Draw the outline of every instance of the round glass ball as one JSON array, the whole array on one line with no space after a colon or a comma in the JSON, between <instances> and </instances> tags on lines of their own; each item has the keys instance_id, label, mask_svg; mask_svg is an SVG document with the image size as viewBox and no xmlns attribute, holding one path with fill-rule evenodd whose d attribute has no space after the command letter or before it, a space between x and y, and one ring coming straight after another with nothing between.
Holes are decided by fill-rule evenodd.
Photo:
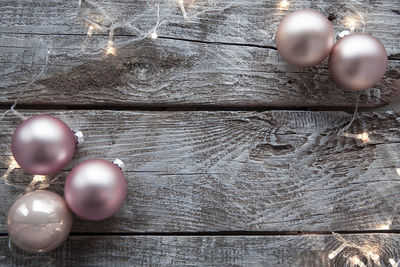
<instances>
[{"instance_id":1,"label":"round glass ball","mask_svg":"<svg viewBox=\"0 0 400 267\"><path fill-rule=\"evenodd\" d=\"M36 253L41 253L50 251L61 245L66 239L70 232L72 224L72 214L62 197L55 193L45 190L38 190L25 194L16 200L9 210L7 220L7 227L9 236L15 245L26 251Z\"/></svg>"},{"instance_id":2,"label":"round glass ball","mask_svg":"<svg viewBox=\"0 0 400 267\"><path fill-rule=\"evenodd\" d=\"M64 168L71 160L74 154L76 146L76 139L74 134L68 126L64 122L57 118L49 115L37 115L27 119L19 125L12 136L11 149L13 155L16 161L22 169L28 173L36 175L47 175L56 173Z\"/></svg>"},{"instance_id":3,"label":"round glass ball","mask_svg":"<svg viewBox=\"0 0 400 267\"><path fill-rule=\"evenodd\" d=\"M65 184L65 188L64 192L66 201L72 211L80 217L89 220L102 220L111 217L122 205L126 197L127 189L127 184L122 170L116 165L106 160L98 159L91 159L83 162L76 166L69 174Z\"/></svg>"}]
</instances>

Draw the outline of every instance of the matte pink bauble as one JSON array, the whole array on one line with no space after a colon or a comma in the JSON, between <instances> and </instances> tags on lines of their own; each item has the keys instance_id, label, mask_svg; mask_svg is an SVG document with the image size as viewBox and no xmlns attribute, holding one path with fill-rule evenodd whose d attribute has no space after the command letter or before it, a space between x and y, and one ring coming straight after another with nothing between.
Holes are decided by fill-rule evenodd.
<instances>
[{"instance_id":1,"label":"matte pink bauble","mask_svg":"<svg viewBox=\"0 0 400 267\"><path fill-rule=\"evenodd\" d=\"M76 146L76 139L73 132L64 122L59 119L49 115L38 115L29 118L19 125L12 136L11 149L13 155L16 161L23 170L31 174L44 175L53 174L63 169L71 160L74 154Z\"/></svg>"},{"instance_id":2,"label":"matte pink bauble","mask_svg":"<svg viewBox=\"0 0 400 267\"><path fill-rule=\"evenodd\" d=\"M56 248L64 242L68 236L70 232L72 224L72 215L63 198L57 194L50 191L42 190L38 190L25 194L16 200L9 210L7 220L7 225L8 233L13 243L23 250L36 253L47 252Z\"/></svg>"},{"instance_id":3,"label":"matte pink bauble","mask_svg":"<svg viewBox=\"0 0 400 267\"><path fill-rule=\"evenodd\" d=\"M112 216L122 205L125 199L127 190L127 184L124 176L121 170L117 165L105 160L99 159L91 159L83 162L73 168L66 181L64 190L66 201L69 206L74 213L83 218L89 220L102 220Z\"/></svg>"},{"instance_id":4,"label":"matte pink bauble","mask_svg":"<svg viewBox=\"0 0 400 267\"><path fill-rule=\"evenodd\" d=\"M377 39L370 35L364 34L351 34L339 40L332 50L329 60L329 67L335 81L338 85L344 89L354 91L362 91L374 86L381 80L385 73L388 65L387 53L383 45Z\"/></svg>"},{"instance_id":5,"label":"matte pink bauble","mask_svg":"<svg viewBox=\"0 0 400 267\"><path fill-rule=\"evenodd\" d=\"M320 63L329 55L334 43L334 32L330 21L317 11L306 9L296 11L288 15L281 23L278 28L276 35L276 42L277 48L281 56L288 62L293 65L300 67L309 67L314 66Z\"/></svg>"}]
</instances>

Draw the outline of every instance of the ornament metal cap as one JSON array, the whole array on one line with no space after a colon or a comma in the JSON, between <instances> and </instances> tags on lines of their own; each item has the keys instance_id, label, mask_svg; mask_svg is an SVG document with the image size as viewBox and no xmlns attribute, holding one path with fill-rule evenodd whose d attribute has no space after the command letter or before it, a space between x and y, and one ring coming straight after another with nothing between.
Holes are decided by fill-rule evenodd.
<instances>
[{"instance_id":1,"label":"ornament metal cap","mask_svg":"<svg viewBox=\"0 0 400 267\"><path fill-rule=\"evenodd\" d=\"M125 163L121 160L117 158L117 159L114 160L113 163L118 166L121 170L124 170L125 166Z\"/></svg>"},{"instance_id":2,"label":"ornament metal cap","mask_svg":"<svg viewBox=\"0 0 400 267\"><path fill-rule=\"evenodd\" d=\"M84 136L82 132L78 130L74 131L73 130L76 139L77 145L77 146L81 146L84 143L85 139L84 141Z\"/></svg>"}]
</instances>

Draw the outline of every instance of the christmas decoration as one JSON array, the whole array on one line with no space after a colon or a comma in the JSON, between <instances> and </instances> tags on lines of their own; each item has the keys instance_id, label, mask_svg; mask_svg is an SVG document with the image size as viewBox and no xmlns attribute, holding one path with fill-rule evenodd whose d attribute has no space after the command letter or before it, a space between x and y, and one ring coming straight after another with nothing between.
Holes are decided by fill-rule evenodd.
<instances>
[{"instance_id":1,"label":"christmas decoration","mask_svg":"<svg viewBox=\"0 0 400 267\"><path fill-rule=\"evenodd\" d=\"M385 74L388 64L387 52L379 40L370 35L364 34L352 34L344 37L334 46L329 58L329 67L335 81L338 85L344 89L354 91L360 91L365 90L375 85Z\"/></svg>"},{"instance_id":2,"label":"christmas decoration","mask_svg":"<svg viewBox=\"0 0 400 267\"><path fill-rule=\"evenodd\" d=\"M28 193L19 198L9 209L7 226L11 240L20 248L30 252L47 252L59 246L67 237L71 229L72 217L67 205L80 217L90 220L103 220L113 215L123 204L127 191L127 185L119 161L111 162L99 159L91 159L83 162L74 168L69 175L65 185L65 194L66 202L58 195L49 191L39 190ZM320 63L330 54L329 67L337 84L347 90L357 91L357 100L360 92L374 85L383 77L387 67L387 54L382 44L372 36L364 34L349 34L358 26L352 18L345 23L350 30L341 33L339 37L344 37L334 46L334 33L330 22L319 12L312 10L298 10L285 18L279 26L276 36L277 49L283 58L291 64L301 67L309 67ZM16 130L12 139L12 152L19 165L28 173L48 175L59 171L68 164L74 154L76 143L76 137L66 124L57 118L47 115L38 115L25 120ZM103 53L108 56L118 55L118 50L128 43L147 38L156 40L159 36L157 32L159 26L166 24L166 20L160 22L160 2L155 5L157 13L154 26L141 31L131 23L120 23L112 19L99 3L89 1L79 1L79 7L83 3L89 8L96 10L110 24L106 26L84 17L87 26L87 35L78 54L98 54ZM380 256L377 252L347 241L338 234L333 233L341 245L327 255L330 260L341 256L342 251L348 248L359 250L369 263L380 264ZM87 52L91 36L96 33L109 35L107 45L94 52ZM114 42L114 30L127 29L138 36L124 42ZM339 134L360 140L364 143L369 143L368 133L352 134L344 133L356 118L358 101L355 113L349 125L341 130ZM48 55L45 64L39 75L22 90L14 104L1 118L11 111L24 119L19 113L14 110L20 95L43 74L48 61ZM178 0L177 4L183 17L186 21L190 19L183 0ZM366 266L358 256L352 256L346 261L353 266ZM285 0L278 4L278 10L287 10L291 3ZM385 230L390 229L391 221L379 228ZM391 257L388 262L393 266L399 265ZM42 181L33 179L32 185ZM9 166L14 168L18 165L14 163Z\"/></svg>"},{"instance_id":3,"label":"christmas decoration","mask_svg":"<svg viewBox=\"0 0 400 267\"><path fill-rule=\"evenodd\" d=\"M334 32L331 23L323 15L316 11L312 10L298 10L287 16L281 23L278 28L276 35L276 42L277 48L281 56L288 62L296 66L303 67L309 67L317 65L325 59L329 54L333 46L334 40Z\"/></svg>"},{"instance_id":4,"label":"christmas decoration","mask_svg":"<svg viewBox=\"0 0 400 267\"><path fill-rule=\"evenodd\" d=\"M76 146L76 138L68 126L62 121L52 116L46 115L38 115L29 118L19 125L15 131L12 138L11 145L12 154L19 165L27 172L31 174L37 174L44 175L53 174L59 171L69 163L74 154Z\"/></svg>"},{"instance_id":5,"label":"christmas decoration","mask_svg":"<svg viewBox=\"0 0 400 267\"><path fill-rule=\"evenodd\" d=\"M126 181L121 169L118 165L102 159L91 159L83 162L73 168L66 181L64 190L66 202L74 213L83 218L89 220L103 220L113 215L122 205L126 197L127 185ZM115 163L121 162L116 160Z\"/></svg>"},{"instance_id":6,"label":"christmas decoration","mask_svg":"<svg viewBox=\"0 0 400 267\"><path fill-rule=\"evenodd\" d=\"M63 198L53 192L45 190L38 190L26 194L16 200L8 212L7 227L9 235L14 244L24 250L31 252L47 252L56 248L63 243L69 234L72 223L72 215Z\"/></svg>"}]
</instances>

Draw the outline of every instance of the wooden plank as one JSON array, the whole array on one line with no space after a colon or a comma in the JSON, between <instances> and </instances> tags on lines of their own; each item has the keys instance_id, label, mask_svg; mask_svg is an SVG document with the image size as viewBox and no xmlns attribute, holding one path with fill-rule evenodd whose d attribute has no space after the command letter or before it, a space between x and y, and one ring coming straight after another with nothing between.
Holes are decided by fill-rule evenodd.
<instances>
[{"instance_id":1,"label":"wooden plank","mask_svg":"<svg viewBox=\"0 0 400 267\"><path fill-rule=\"evenodd\" d=\"M127 22L138 28L142 32L148 32L155 26L157 19L157 10L156 3L160 2L160 19L162 23L158 30L160 36L202 41L253 44L264 46L275 46L275 31L283 17L295 10L303 8L312 8L322 13L331 20L336 32L340 32L347 28L349 16L353 18L358 31L362 31L359 14L363 16L366 23L364 30L382 40L390 55L395 55L400 53L398 42L400 31L400 16L398 0L373 1L367 4L355 1L347 3L336 1L322 0L317 2L306 0L289 1L289 7L281 9L279 5L280 1L274 1L256 0L252 1L242 0L217 0L183 1L189 18L185 21L179 8L178 1L115 0L111 1L103 0L94 1L109 17L109 19L96 7L83 0L80 8L77 1L22 1L0 0L1 24L0 33L34 33L42 35L67 34L86 34L88 25L85 18L98 23L103 26L110 26L110 17L117 29L115 35L130 35L138 33L127 29Z\"/></svg>"},{"instance_id":2,"label":"wooden plank","mask_svg":"<svg viewBox=\"0 0 400 267\"><path fill-rule=\"evenodd\" d=\"M116 58L90 57L79 52L84 40L87 27L84 17L107 25L106 18L99 10L83 1L80 9L75 1L19 1L1 0L0 4L2 31L0 58L2 63L0 103L9 104L15 100L15 94L41 70L48 48L53 47L50 63L44 80L37 82L21 99L21 103L28 104L94 105L153 106L172 106L183 105L187 107L202 106L257 107L263 108L350 107L354 107L354 95L337 88L330 76L325 63L318 67L304 70L291 67L282 61L274 47L274 37L277 26L283 17L291 11L301 8L312 8L320 11L331 19L337 32L344 30L348 15L361 14L367 19L364 30L379 38L384 44L392 60L386 78L377 86L363 95L361 107L375 107L389 103L398 92L392 85L393 80L399 79L400 65L399 60L400 48L398 44L400 21L397 0L375 2L367 5L354 3L348 4L326 0L316 3L304 0L291 3L287 10L277 9L278 1L212 0L185 2L190 19L185 22L175 0L161 3L161 21L167 21L158 28L158 35L165 38L155 42L147 41L124 46ZM141 32L147 32L154 27L156 10L155 2L119 0L115 1L96 1L114 21L115 26L133 22ZM108 44L107 31L94 36L88 47L89 51L102 49ZM132 39L132 32L118 28L115 32L115 45ZM220 45L208 44L204 42L216 42ZM176 37L183 40L168 40ZM242 44L237 46L227 44Z\"/></svg>"},{"instance_id":3,"label":"wooden plank","mask_svg":"<svg viewBox=\"0 0 400 267\"><path fill-rule=\"evenodd\" d=\"M119 158L126 163L126 174L129 186L127 199L122 209L113 218L95 224L77 219L73 227L73 232L154 232L217 231L241 230L252 231L314 231L369 230L379 229L390 220L392 229L400 229L400 219L392 214L398 198L400 158L399 154L400 142L399 113L363 113L348 132L355 137L338 136L336 132L349 122L351 115L341 112L310 112L292 111L248 112L150 112L75 110L71 111L47 111L67 122L73 129L78 128L84 132L86 140L68 169L83 160L96 157L111 160ZM10 139L13 131L20 121L16 117L8 115L1 124L0 138L1 166L4 172L10 157ZM5 214L12 203L22 191L0 183L0 212ZM32 176L24 175L22 171L15 170L8 181L27 185ZM5 217L0 219L0 231L5 233ZM358 134L369 134L364 137L365 143L358 139ZM40 111L22 112L26 116ZM60 182L67 176L65 171Z\"/></svg>"},{"instance_id":4,"label":"wooden plank","mask_svg":"<svg viewBox=\"0 0 400 267\"><path fill-rule=\"evenodd\" d=\"M372 261L369 257L369 262L360 249L346 248L333 259L329 260L328 255L342 244L331 235L287 236L70 236L67 241L57 250L41 256L24 259L24 257L33 256L14 248L14 255L8 250L8 237L0 237L0 253L2 259L1 264L8 266L42 266L46 264L60 266L217 266L305 266L314 267L321 266L332 267L351 266L351 258L357 256L367 266L383 266L393 267L388 260L392 259L398 261L400 257L399 249L400 241L399 235L393 234L362 234L358 235L343 235L346 241L354 243L367 250L379 255L379 260Z\"/></svg>"},{"instance_id":5,"label":"wooden plank","mask_svg":"<svg viewBox=\"0 0 400 267\"><path fill-rule=\"evenodd\" d=\"M105 57L103 52L98 56L84 55L79 52L84 36L40 36L7 34L0 39L0 60L2 64L0 88L0 104L11 104L16 98L17 93L41 71L46 60L47 48L52 47L51 55L43 77L25 92L20 99L20 104L41 105L97 105L143 107L181 107L190 108L197 107L294 108L327 107L333 108L355 107L355 93L345 91L337 87L328 71L326 61L316 68L300 69L292 67L282 60L276 50L257 47L198 43L175 40L159 39L155 41L145 40L139 43L132 43L117 51L117 55ZM400 78L400 61L391 60L385 77L378 85L361 94L361 107L373 107L385 105L393 100L400 90L391 85L393 81ZM106 46L107 39L97 36L93 41L102 47Z\"/></svg>"}]
</instances>

